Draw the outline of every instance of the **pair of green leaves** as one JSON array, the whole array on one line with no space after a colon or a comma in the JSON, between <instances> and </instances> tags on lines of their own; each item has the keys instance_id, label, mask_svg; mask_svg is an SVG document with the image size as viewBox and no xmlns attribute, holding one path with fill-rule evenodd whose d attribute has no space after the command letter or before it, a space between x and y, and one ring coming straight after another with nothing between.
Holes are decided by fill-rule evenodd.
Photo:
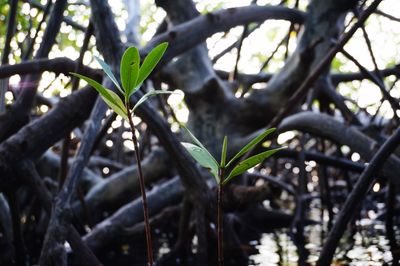
<instances>
[{"instance_id":1,"label":"pair of green leaves","mask_svg":"<svg viewBox=\"0 0 400 266\"><path fill-rule=\"evenodd\" d=\"M275 128L268 129L247 144L226 164L226 159L228 139L226 135L223 142L221 157L221 161L219 164L216 160L196 137L185 127L190 137L195 144L184 142L182 144L192 157L202 166L210 170L212 174L216 179L218 184L220 183L219 170L231 167L235 161L245 154L252 148L264 139L268 135L275 131ZM222 181L222 185L224 185L230 181L234 177L241 174L260 163L264 160L283 148L278 148L276 149L272 149L250 157L242 161L235 165L227 177Z\"/></svg>"},{"instance_id":2,"label":"pair of green leaves","mask_svg":"<svg viewBox=\"0 0 400 266\"><path fill-rule=\"evenodd\" d=\"M125 104L116 93L111 90L106 88L96 81L85 76L75 73L70 73L73 75L86 81L90 85L97 90L107 105L119 115L125 119L128 119L127 110L127 105L132 94L137 91L145 80L151 73L161 59L168 46L168 43L164 42L155 47L146 57L140 66L140 55L138 49L135 47L130 47L125 51L121 60L120 69L120 76L122 87L120 85L117 79L111 70L110 66L101 59L96 57L96 59L104 71L124 97ZM171 92L159 90L155 90L147 93L138 101L132 109L134 113L137 107L150 97L159 94L165 94Z\"/></svg>"}]
</instances>

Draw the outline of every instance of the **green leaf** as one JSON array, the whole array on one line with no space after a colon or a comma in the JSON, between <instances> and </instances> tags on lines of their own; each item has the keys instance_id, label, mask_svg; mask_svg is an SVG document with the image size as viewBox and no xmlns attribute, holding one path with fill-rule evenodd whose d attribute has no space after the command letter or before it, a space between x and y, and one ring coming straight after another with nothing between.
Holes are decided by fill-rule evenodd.
<instances>
[{"instance_id":1,"label":"green leaf","mask_svg":"<svg viewBox=\"0 0 400 266\"><path fill-rule=\"evenodd\" d=\"M217 168L214 175L214 172L213 174L216 178L218 183L219 183L218 170L218 163L215 159L204 146L194 135L186 126L182 125L181 125L187 132L190 137L195 144L204 150L207 154L207 156L213 160L213 164L216 165L217 165Z\"/></svg>"},{"instance_id":2,"label":"green leaf","mask_svg":"<svg viewBox=\"0 0 400 266\"><path fill-rule=\"evenodd\" d=\"M240 150L232 159L228 162L227 167L229 167L231 163L232 163L237 159L243 155L253 147L261 141L268 135L276 130L276 128L272 128L268 129L258 136L251 141Z\"/></svg>"},{"instance_id":3,"label":"green leaf","mask_svg":"<svg viewBox=\"0 0 400 266\"><path fill-rule=\"evenodd\" d=\"M124 94L124 92L121 88L118 82L118 81L114 75L110 67L106 62L99 58L95 56L95 58L97 61L101 66L103 70L108 76L115 85L119 91L123 94Z\"/></svg>"},{"instance_id":4,"label":"green leaf","mask_svg":"<svg viewBox=\"0 0 400 266\"><path fill-rule=\"evenodd\" d=\"M185 142L181 142L181 143L193 158L202 166L210 170L210 171L217 181L219 184L218 169L218 165L208 151L196 145L189 143Z\"/></svg>"},{"instance_id":5,"label":"green leaf","mask_svg":"<svg viewBox=\"0 0 400 266\"><path fill-rule=\"evenodd\" d=\"M128 116L126 110L126 108L123 102L119 96L114 92L112 90L106 89L106 90L113 100L111 103L108 99L109 98L102 97L105 102L118 114L126 120L128 120ZM102 94L101 96L103 96Z\"/></svg>"},{"instance_id":6,"label":"green leaf","mask_svg":"<svg viewBox=\"0 0 400 266\"><path fill-rule=\"evenodd\" d=\"M251 168L260 163L264 160L283 148L281 148L283 147L275 149L266 151L256 155L252 156L236 165L225 180L224 179L223 184L225 184L231 180L234 177L241 174Z\"/></svg>"},{"instance_id":7,"label":"green leaf","mask_svg":"<svg viewBox=\"0 0 400 266\"><path fill-rule=\"evenodd\" d=\"M203 145L194 135L185 125L181 124L181 125L187 132L189 136L195 144L206 150L207 150Z\"/></svg>"},{"instance_id":8,"label":"green leaf","mask_svg":"<svg viewBox=\"0 0 400 266\"><path fill-rule=\"evenodd\" d=\"M106 88L96 81L88 77L75 73L70 72L71 75L75 76L84 80L95 89L98 91L100 95L109 107L122 117L127 120L127 115L124 104L123 103L120 97L114 92Z\"/></svg>"},{"instance_id":9,"label":"green leaf","mask_svg":"<svg viewBox=\"0 0 400 266\"><path fill-rule=\"evenodd\" d=\"M139 75L137 80L136 85L143 83L144 81L150 74L156 66L161 59L168 46L168 42L164 42L155 47L146 57L143 62L139 70Z\"/></svg>"},{"instance_id":10,"label":"green leaf","mask_svg":"<svg viewBox=\"0 0 400 266\"><path fill-rule=\"evenodd\" d=\"M221 167L225 167L226 158L227 150L227 143L228 139L227 136L225 136L223 142L222 150L221 155Z\"/></svg>"},{"instance_id":11,"label":"green leaf","mask_svg":"<svg viewBox=\"0 0 400 266\"><path fill-rule=\"evenodd\" d=\"M134 111L144 102L149 98L156 95L163 94L173 94L177 92L166 91L162 90L154 90L147 93L141 97L132 109L132 112L136 112Z\"/></svg>"},{"instance_id":12,"label":"green leaf","mask_svg":"<svg viewBox=\"0 0 400 266\"><path fill-rule=\"evenodd\" d=\"M125 98L128 99L137 89L136 82L138 77L140 64L140 57L139 52L137 48L132 46L125 51L121 60L120 69L120 75L123 88L125 92Z\"/></svg>"}]
</instances>

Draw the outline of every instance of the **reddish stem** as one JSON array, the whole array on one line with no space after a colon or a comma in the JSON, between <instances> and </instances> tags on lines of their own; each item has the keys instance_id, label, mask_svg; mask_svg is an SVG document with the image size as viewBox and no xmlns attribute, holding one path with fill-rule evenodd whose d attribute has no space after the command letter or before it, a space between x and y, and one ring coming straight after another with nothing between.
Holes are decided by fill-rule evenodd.
<instances>
[{"instance_id":1,"label":"reddish stem","mask_svg":"<svg viewBox=\"0 0 400 266\"><path fill-rule=\"evenodd\" d=\"M150 227L148 210L147 199L145 189L144 178L142 170L140 154L138 145L138 141L135 134L135 128L133 123L130 109L128 100L126 103L126 109L129 122L132 133L132 140L134 145L134 149L136 158L139 178L140 188L142 199L143 210L145 226L146 241L147 247L147 252L148 266L153 266L153 255L152 246L151 231Z\"/></svg>"},{"instance_id":2,"label":"reddish stem","mask_svg":"<svg viewBox=\"0 0 400 266\"><path fill-rule=\"evenodd\" d=\"M224 264L223 243L223 195L223 188L224 174L225 170L224 168L220 168L219 174L220 180L218 185L217 208L217 228L218 240L217 238L218 246L218 264L219 266L223 266Z\"/></svg>"}]
</instances>

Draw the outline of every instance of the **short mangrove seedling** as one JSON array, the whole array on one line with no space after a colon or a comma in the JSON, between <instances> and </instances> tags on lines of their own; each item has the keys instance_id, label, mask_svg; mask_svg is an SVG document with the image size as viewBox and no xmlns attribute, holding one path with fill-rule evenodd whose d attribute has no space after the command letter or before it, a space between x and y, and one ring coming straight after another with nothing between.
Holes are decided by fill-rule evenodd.
<instances>
[{"instance_id":1,"label":"short mangrove seedling","mask_svg":"<svg viewBox=\"0 0 400 266\"><path fill-rule=\"evenodd\" d=\"M218 259L218 266L224 266L223 245L223 227L222 222L223 216L222 209L223 187L233 178L241 174L260 163L278 151L283 148L272 149L247 158L237 163L237 160L248 152L256 145L262 141L266 136L275 131L275 128L268 129L252 140L246 145L231 159L226 163L227 148L228 142L227 136L224 137L222 148L220 164L216 160L198 139L185 127L194 144L185 142L182 142L182 144L192 157L202 166L210 170L210 171L215 178L218 185L217 200L217 225ZM228 175L226 175L228 171L226 170L231 170Z\"/></svg>"},{"instance_id":2,"label":"short mangrove seedling","mask_svg":"<svg viewBox=\"0 0 400 266\"><path fill-rule=\"evenodd\" d=\"M129 47L124 53L120 65L120 78L122 87L112 72L110 66L106 64L102 59L96 58L101 67L124 97L124 101L113 91L106 88L94 80L82 75L75 73L70 73L73 75L84 80L99 92L100 95L105 102L112 110L123 118L129 123L132 134L132 138L137 165L143 208L145 227L148 265L153 266L153 259L151 234L145 187L137 138L135 134L135 128L132 120L132 116L137 108L150 97L158 94L171 93L171 92L159 90L154 90L147 93L131 108L130 103L130 96L137 91L145 80L154 69L162 57L167 48L168 43L161 43L148 54L141 65L139 52L136 47Z\"/></svg>"}]
</instances>

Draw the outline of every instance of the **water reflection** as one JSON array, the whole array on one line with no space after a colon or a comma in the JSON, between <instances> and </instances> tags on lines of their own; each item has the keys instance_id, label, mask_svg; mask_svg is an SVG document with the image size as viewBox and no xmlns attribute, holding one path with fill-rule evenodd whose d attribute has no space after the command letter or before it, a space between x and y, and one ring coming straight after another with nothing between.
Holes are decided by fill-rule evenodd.
<instances>
[{"instance_id":1,"label":"water reflection","mask_svg":"<svg viewBox=\"0 0 400 266\"><path fill-rule=\"evenodd\" d=\"M385 227L383 222L369 219L361 219L355 223L356 233L347 232L336 251L335 259L332 265L368 266L383 265L392 265L392 255L390 251L389 241L385 238ZM280 230L274 233L269 233L263 234L259 242L256 246L258 253L250 257L251 261L249 265L270 266L276 265L287 266L298 265L298 260L297 249L290 237L287 230ZM327 235L320 225L310 225L305 228L306 239L308 243L305 247L310 253L309 257L307 262L313 265L316 263L321 247L321 238Z\"/></svg>"}]
</instances>

